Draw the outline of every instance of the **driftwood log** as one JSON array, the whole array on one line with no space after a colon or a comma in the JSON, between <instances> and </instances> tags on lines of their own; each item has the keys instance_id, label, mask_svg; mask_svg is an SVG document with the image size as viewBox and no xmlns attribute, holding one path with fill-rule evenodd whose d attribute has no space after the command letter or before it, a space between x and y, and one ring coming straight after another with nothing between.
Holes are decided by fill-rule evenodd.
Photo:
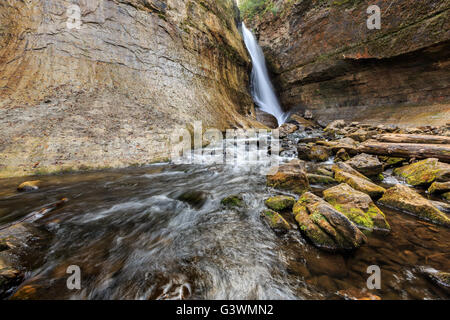
<instances>
[{"instance_id":1,"label":"driftwood log","mask_svg":"<svg viewBox=\"0 0 450 320\"><path fill-rule=\"evenodd\" d=\"M382 134L376 136L375 139L380 142L399 143L425 144L445 144L450 145L450 137L444 136L423 135L409 134Z\"/></svg>"},{"instance_id":2,"label":"driftwood log","mask_svg":"<svg viewBox=\"0 0 450 320\"><path fill-rule=\"evenodd\" d=\"M425 144L403 143L389 143L372 140L368 140L360 145L358 149L359 152L377 155L390 156L394 157L413 158L421 159L428 158L436 158L443 162L450 163L450 144Z\"/></svg>"}]
</instances>

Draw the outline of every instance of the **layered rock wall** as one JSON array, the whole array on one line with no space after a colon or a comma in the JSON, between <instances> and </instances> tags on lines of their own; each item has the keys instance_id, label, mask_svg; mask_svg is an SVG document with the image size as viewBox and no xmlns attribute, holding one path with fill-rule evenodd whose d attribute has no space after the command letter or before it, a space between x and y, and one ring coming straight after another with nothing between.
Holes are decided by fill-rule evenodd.
<instances>
[{"instance_id":1,"label":"layered rock wall","mask_svg":"<svg viewBox=\"0 0 450 320\"><path fill-rule=\"evenodd\" d=\"M190 128L195 120L203 121L203 126L223 129L250 126L252 121L247 116L252 113L253 103L248 91L248 72L250 62L237 26L239 13L234 0L22 0L5 0L0 3L0 177L89 168L118 167L163 160L169 156L168 136L176 128Z\"/></svg>"},{"instance_id":2,"label":"layered rock wall","mask_svg":"<svg viewBox=\"0 0 450 320\"><path fill-rule=\"evenodd\" d=\"M387 120L397 123L399 116L405 122L417 124L442 124L450 120L450 41L449 2L444 0L405 0L401 1L361 0L308 0L276 1L267 0L265 8L247 15L247 24L253 28L258 37L274 76L274 83L278 88L283 106L288 110L312 109L318 117L328 121L337 118ZM369 30L367 26L369 5L378 5L381 10L381 29Z\"/></svg>"}]
</instances>

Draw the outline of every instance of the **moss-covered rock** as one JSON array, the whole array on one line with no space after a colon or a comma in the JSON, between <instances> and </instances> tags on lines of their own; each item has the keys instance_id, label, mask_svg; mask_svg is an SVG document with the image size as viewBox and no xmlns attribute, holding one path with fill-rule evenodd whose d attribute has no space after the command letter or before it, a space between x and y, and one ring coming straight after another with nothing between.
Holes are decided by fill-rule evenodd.
<instances>
[{"instance_id":1,"label":"moss-covered rock","mask_svg":"<svg viewBox=\"0 0 450 320\"><path fill-rule=\"evenodd\" d=\"M442 197L443 199L450 202L450 192L447 192L443 194Z\"/></svg>"},{"instance_id":2,"label":"moss-covered rock","mask_svg":"<svg viewBox=\"0 0 450 320\"><path fill-rule=\"evenodd\" d=\"M339 162L343 161L344 162L350 160L350 156L349 155L346 151L346 150L342 148L343 149L338 150L335 157L335 162Z\"/></svg>"},{"instance_id":3,"label":"moss-covered rock","mask_svg":"<svg viewBox=\"0 0 450 320\"><path fill-rule=\"evenodd\" d=\"M366 154L362 153L345 162L350 166L362 174L366 176L377 176L383 172L383 165L376 156Z\"/></svg>"},{"instance_id":4,"label":"moss-covered rock","mask_svg":"<svg viewBox=\"0 0 450 320\"><path fill-rule=\"evenodd\" d=\"M226 207L232 208L235 207L243 207L245 203L244 202L243 197L240 195L233 195L226 197L221 200L221 204Z\"/></svg>"},{"instance_id":5,"label":"moss-covered rock","mask_svg":"<svg viewBox=\"0 0 450 320\"><path fill-rule=\"evenodd\" d=\"M265 205L269 208L273 210L278 212L292 209L295 203L295 198L288 196L279 195L279 196L270 197L265 201Z\"/></svg>"},{"instance_id":6,"label":"moss-covered rock","mask_svg":"<svg viewBox=\"0 0 450 320\"><path fill-rule=\"evenodd\" d=\"M17 190L21 192L25 192L38 190L41 187L42 183L40 180L36 180L34 181L28 181L24 182L18 186Z\"/></svg>"},{"instance_id":7,"label":"moss-covered rock","mask_svg":"<svg viewBox=\"0 0 450 320\"><path fill-rule=\"evenodd\" d=\"M204 205L207 200L208 195L207 193L203 191L190 190L183 193L179 196L176 198L179 200L187 203L191 206L197 209L200 209Z\"/></svg>"},{"instance_id":8,"label":"moss-covered rock","mask_svg":"<svg viewBox=\"0 0 450 320\"><path fill-rule=\"evenodd\" d=\"M267 185L276 189L289 191L293 192L297 194L302 194L309 189L309 183L306 172L304 162L298 160L294 160L287 164L278 167L278 171L273 175L267 175Z\"/></svg>"},{"instance_id":9,"label":"moss-covered rock","mask_svg":"<svg viewBox=\"0 0 450 320\"><path fill-rule=\"evenodd\" d=\"M379 156L379 159L384 163L384 167L386 168L390 168L394 167L399 166L404 162L407 160L404 158L395 157L383 156Z\"/></svg>"},{"instance_id":10,"label":"moss-covered rock","mask_svg":"<svg viewBox=\"0 0 450 320\"><path fill-rule=\"evenodd\" d=\"M291 227L287 221L278 213L272 210L267 209L262 212L261 211L261 216L275 232L279 233L283 233L288 231L292 228Z\"/></svg>"},{"instance_id":11,"label":"moss-covered rock","mask_svg":"<svg viewBox=\"0 0 450 320\"><path fill-rule=\"evenodd\" d=\"M360 228L371 231L376 230L385 231L390 231L390 226L383 212L378 208L367 194L356 190L346 184L342 184L329 189L328 189L323 192L324 198L330 204L337 210L342 213Z\"/></svg>"},{"instance_id":12,"label":"moss-covered rock","mask_svg":"<svg viewBox=\"0 0 450 320\"><path fill-rule=\"evenodd\" d=\"M335 164L332 166L332 170L335 174L338 171L342 171L358 177L365 180L370 181L372 181L370 179L351 167L350 165L344 162L340 162Z\"/></svg>"},{"instance_id":13,"label":"moss-covered rock","mask_svg":"<svg viewBox=\"0 0 450 320\"><path fill-rule=\"evenodd\" d=\"M319 145L311 144L302 144L298 146L297 150L299 159L312 161L323 162L327 161L331 156L331 150L327 147Z\"/></svg>"},{"instance_id":14,"label":"moss-covered rock","mask_svg":"<svg viewBox=\"0 0 450 320\"><path fill-rule=\"evenodd\" d=\"M386 190L383 187L379 186L368 180L352 174L345 172L341 170L337 170L335 173L335 180L341 183L345 183L357 190L365 193L369 195L373 199L379 199L383 194Z\"/></svg>"},{"instance_id":15,"label":"moss-covered rock","mask_svg":"<svg viewBox=\"0 0 450 320\"><path fill-rule=\"evenodd\" d=\"M320 248L331 250L352 250L357 248L368 240L361 231L344 215L335 209L328 203L310 192L306 192L294 206L293 213L301 231L310 239L313 244Z\"/></svg>"},{"instance_id":16,"label":"moss-covered rock","mask_svg":"<svg viewBox=\"0 0 450 320\"><path fill-rule=\"evenodd\" d=\"M337 183L335 179L332 177L324 175L312 174L307 174L308 179L310 183L311 184L328 185Z\"/></svg>"},{"instance_id":17,"label":"moss-covered rock","mask_svg":"<svg viewBox=\"0 0 450 320\"><path fill-rule=\"evenodd\" d=\"M430 158L425 160L421 161L405 166L398 168L394 170L394 174L401 177L405 178L407 183L414 186L425 185L429 185L435 181L443 182L450 181L450 164L441 163L438 159Z\"/></svg>"},{"instance_id":18,"label":"moss-covered rock","mask_svg":"<svg viewBox=\"0 0 450 320\"><path fill-rule=\"evenodd\" d=\"M379 201L383 204L409 213L419 217L423 219L431 221L435 223L450 227L450 220L444 213L439 210L427 199L423 197L413 189L401 184L397 184L397 185L387 190Z\"/></svg>"},{"instance_id":19,"label":"moss-covered rock","mask_svg":"<svg viewBox=\"0 0 450 320\"><path fill-rule=\"evenodd\" d=\"M442 193L450 192L450 180L449 182L444 182L442 183L438 182L434 182L427 191L431 194L435 193L439 194Z\"/></svg>"}]
</instances>

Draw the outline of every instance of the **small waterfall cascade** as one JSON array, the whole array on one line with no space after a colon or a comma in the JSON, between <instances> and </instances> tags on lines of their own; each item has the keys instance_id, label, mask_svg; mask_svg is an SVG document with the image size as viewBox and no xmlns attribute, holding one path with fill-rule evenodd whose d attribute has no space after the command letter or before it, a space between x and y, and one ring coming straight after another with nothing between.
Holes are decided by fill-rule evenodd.
<instances>
[{"instance_id":1,"label":"small waterfall cascade","mask_svg":"<svg viewBox=\"0 0 450 320\"><path fill-rule=\"evenodd\" d=\"M242 23L242 29L244 41L251 58L253 64L253 68L251 78L252 95L255 103L261 110L270 114L277 118L279 125L282 125L287 120L288 116L282 109L274 90L268 72L266 65L264 54L255 37L250 30L247 29L244 23Z\"/></svg>"}]
</instances>

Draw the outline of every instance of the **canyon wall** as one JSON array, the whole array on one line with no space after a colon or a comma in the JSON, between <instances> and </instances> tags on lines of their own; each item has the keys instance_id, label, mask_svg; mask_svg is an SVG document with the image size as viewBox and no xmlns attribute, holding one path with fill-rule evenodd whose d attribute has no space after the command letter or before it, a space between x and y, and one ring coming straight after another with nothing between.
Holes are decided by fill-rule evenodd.
<instances>
[{"instance_id":1,"label":"canyon wall","mask_svg":"<svg viewBox=\"0 0 450 320\"><path fill-rule=\"evenodd\" d=\"M405 123L419 125L450 123L450 31L449 14L450 2L443 0L412 0L396 1L374 0L299 0L279 1L265 0L263 6L243 14L247 23L255 32L264 51L283 105L286 110L303 111L308 108L324 123L337 118L382 122ZM381 29L369 30L367 26L369 5L378 5L381 10Z\"/></svg>"},{"instance_id":2,"label":"canyon wall","mask_svg":"<svg viewBox=\"0 0 450 320\"><path fill-rule=\"evenodd\" d=\"M248 92L250 62L238 28L239 12L234 0L21 0L2 0L0 4L0 157L0 177L19 176L51 172L127 166L165 160L169 155L169 136L177 127L192 130L193 121L201 120L204 128L213 127L221 130L255 125L249 115L254 113L252 99Z\"/></svg>"}]
</instances>

